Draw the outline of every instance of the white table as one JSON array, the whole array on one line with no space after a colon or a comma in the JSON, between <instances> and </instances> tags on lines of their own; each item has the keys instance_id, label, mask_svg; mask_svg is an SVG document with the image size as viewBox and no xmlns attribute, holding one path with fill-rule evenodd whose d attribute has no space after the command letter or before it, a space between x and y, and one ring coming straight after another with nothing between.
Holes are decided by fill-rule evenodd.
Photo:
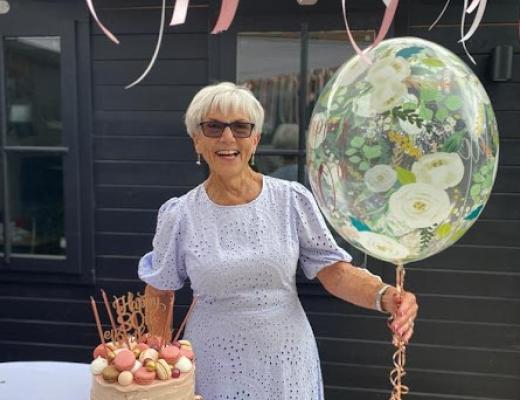
<instances>
[{"instance_id":1,"label":"white table","mask_svg":"<svg viewBox=\"0 0 520 400\"><path fill-rule=\"evenodd\" d=\"M0 399L11 400L90 400L90 395L91 375L89 369L89 365L85 364L62 362L8 362L6 363L0 363Z\"/></svg>"}]
</instances>

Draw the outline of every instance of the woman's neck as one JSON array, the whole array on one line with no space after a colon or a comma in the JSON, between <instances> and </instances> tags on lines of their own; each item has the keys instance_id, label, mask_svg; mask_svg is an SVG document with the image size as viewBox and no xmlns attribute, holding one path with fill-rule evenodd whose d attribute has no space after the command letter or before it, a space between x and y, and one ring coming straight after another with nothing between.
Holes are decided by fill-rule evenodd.
<instances>
[{"instance_id":1,"label":"woman's neck","mask_svg":"<svg viewBox=\"0 0 520 400\"><path fill-rule=\"evenodd\" d=\"M221 205L238 205L247 203L255 199L261 193L263 179L261 174L254 172L251 168L240 175L232 177L225 177L211 173L204 184L208 197L214 202Z\"/></svg>"}]
</instances>

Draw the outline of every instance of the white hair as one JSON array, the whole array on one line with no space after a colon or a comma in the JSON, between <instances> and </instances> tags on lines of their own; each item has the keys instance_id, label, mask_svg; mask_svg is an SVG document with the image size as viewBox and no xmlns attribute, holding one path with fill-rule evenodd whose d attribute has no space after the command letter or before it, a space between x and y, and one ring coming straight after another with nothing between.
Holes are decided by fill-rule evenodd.
<instances>
[{"instance_id":1,"label":"white hair","mask_svg":"<svg viewBox=\"0 0 520 400\"><path fill-rule=\"evenodd\" d=\"M195 95L187 109L185 117L185 123L188 134L192 137L200 128L200 124L205 116L213 111L218 111L224 114L235 112L242 112L248 115L251 120L250 122L255 123L254 131L261 134L264 118L264 109L260 103L249 89L244 86L240 86L230 82L221 82L221 83L210 85L203 88Z\"/></svg>"}]
</instances>

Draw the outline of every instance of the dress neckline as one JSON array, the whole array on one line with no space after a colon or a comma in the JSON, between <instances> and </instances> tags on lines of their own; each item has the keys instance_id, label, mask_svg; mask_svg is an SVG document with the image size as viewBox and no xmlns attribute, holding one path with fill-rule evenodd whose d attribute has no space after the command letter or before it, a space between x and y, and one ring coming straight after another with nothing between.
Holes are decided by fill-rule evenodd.
<instances>
[{"instance_id":1,"label":"dress neckline","mask_svg":"<svg viewBox=\"0 0 520 400\"><path fill-rule=\"evenodd\" d=\"M233 205L222 205L215 202L211 199L207 193L204 183L201 184L201 188L203 195L207 201L211 204L216 207L223 208L240 208L250 206L254 204L262 198L266 190L266 179L264 174L261 174L262 180L262 187L260 192L255 198L250 201L246 203L239 204Z\"/></svg>"}]
</instances>

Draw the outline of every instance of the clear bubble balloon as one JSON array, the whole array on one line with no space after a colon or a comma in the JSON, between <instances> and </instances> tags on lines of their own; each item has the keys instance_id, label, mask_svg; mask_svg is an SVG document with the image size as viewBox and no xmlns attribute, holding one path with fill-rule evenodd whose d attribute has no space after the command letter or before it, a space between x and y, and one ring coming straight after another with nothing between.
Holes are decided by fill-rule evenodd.
<instances>
[{"instance_id":1,"label":"clear bubble balloon","mask_svg":"<svg viewBox=\"0 0 520 400\"><path fill-rule=\"evenodd\" d=\"M405 263L420 260L439 252L456 242L478 218L490 195L497 171L499 142L496 120L489 98L477 77L457 56L437 44L416 38L397 38L384 41L369 53L373 62L370 66L357 56L345 63L327 84L315 105L308 132L307 161L310 182L321 210L336 231L357 248L379 259L395 263Z\"/></svg>"}]
</instances>

